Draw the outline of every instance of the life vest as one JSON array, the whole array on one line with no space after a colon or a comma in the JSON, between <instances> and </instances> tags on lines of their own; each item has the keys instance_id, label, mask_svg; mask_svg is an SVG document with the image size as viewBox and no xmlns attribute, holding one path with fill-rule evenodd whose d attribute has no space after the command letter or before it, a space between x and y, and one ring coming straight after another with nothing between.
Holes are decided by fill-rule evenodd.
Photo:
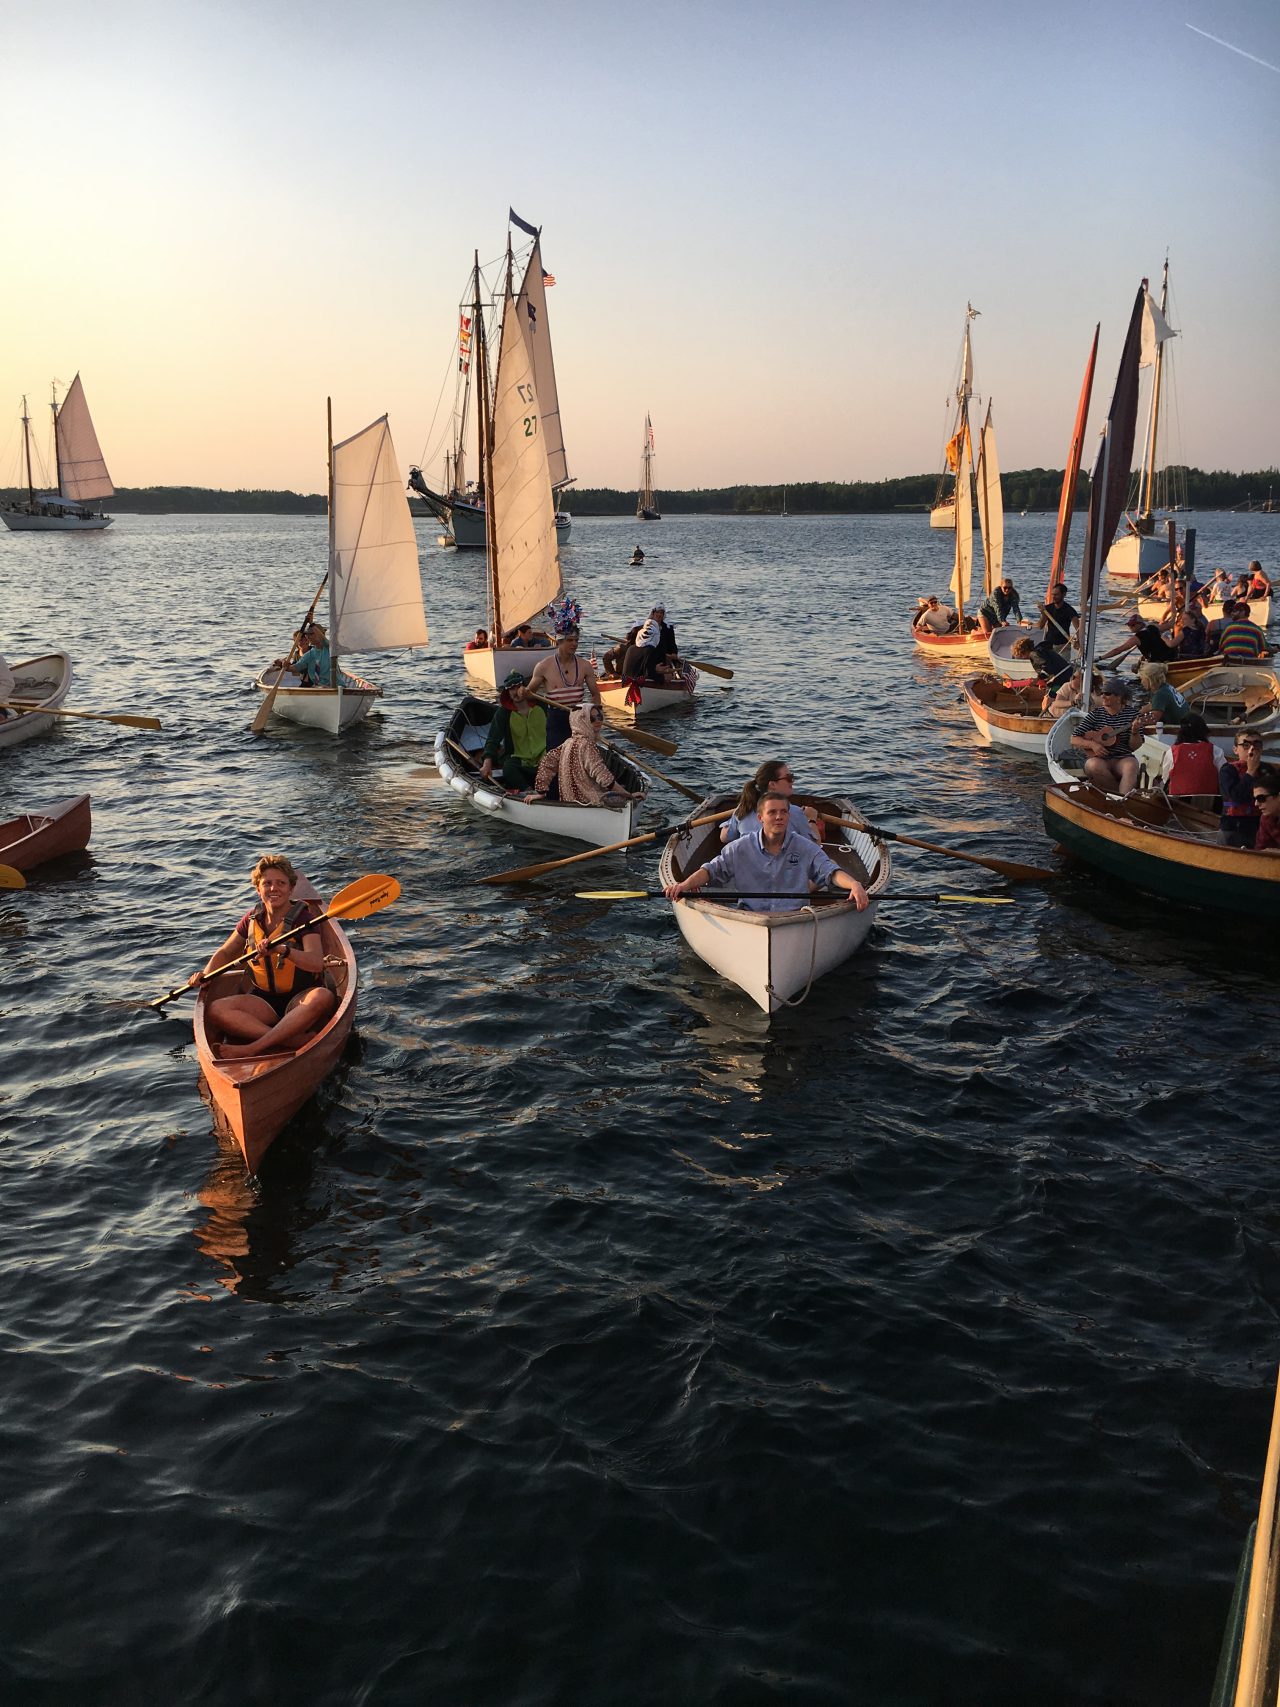
<instances>
[{"instance_id":1,"label":"life vest","mask_svg":"<svg viewBox=\"0 0 1280 1707\"><path fill-rule=\"evenodd\" d=\"M267 994L286 995L314 986L317 981L313 976L301 972L289 958L289 951L301 939L295 939L268 955L265 963L257 958L248 964L254 987ZM260 904L251 915L248 941L250 949L256 952L269 939L265 926L265 910ZM295 901L289 907L284 922L271 936L278 936L305 922L310 915L309 904Z\"/></svg>"},{"instance_id":2,"label":"life vest","mask_svg":"<svg viewBox=\"0 0 1280 1707\"><path fill-rule=\"evenodd\" d=\"M1218 768L1214 759L1214 750L1211 742L1178 742L1173 745L1171 769L1167 781L1167 792L1171 795L1194 795L1213 796L1219 792Z\"/></svg>"}]
</instances>

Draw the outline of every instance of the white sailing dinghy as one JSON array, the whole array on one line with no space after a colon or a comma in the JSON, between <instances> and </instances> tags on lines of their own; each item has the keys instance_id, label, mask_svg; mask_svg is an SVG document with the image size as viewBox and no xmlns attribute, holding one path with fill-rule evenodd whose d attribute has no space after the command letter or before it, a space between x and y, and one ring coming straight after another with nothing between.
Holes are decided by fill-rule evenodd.
<instances>
[{"instance_id":1,"label":"white sailing dinghy","mask_svg":"<svg viewBox=\"0 0 1280 1707\"><path fill-rule=\"evenodd\" d=\"M954 555L950 589L955 602L958 627L939 635L919 626L912 627L912 636L916 644L928 655L960 661L988 654L987 638L978 627L965 630L965 604L970 594L973 548L973 518L971 461L966 399L962 406L962 449L957 469L955 490Z\"/></svg>"},{"instance_id":2,"label":"white sailing dinghy","mask_svg":"<svg viewBox=\"0 0 1280 1707\"><path fill-rule=\"evenodd\" d=\"M37 494L34 487L27 402L23 397L23 426L27 498L0 508L0 518L11 531L101 531L111 524L113 518L92 508L93 503L113 496L115 491L102 454L78 373L59 408L55 391L52 404L57 481L57 492Z\"/></svg>"},{"instance_id":3,"label":"white sailing dinghy","mask_svg":"<svg viewBox=\"0 0 1280 1707\"><path fill-rule=\"evenodd\" d=\"M1150 577L1169 562L1170 552L1166 528L1157 526L1157 507L1169 508L1170 492L1158 492L1159 434L1167 358L1164 346L1177 334L1168 323L1168 260L1164 264L1160 304L1156 305L1144 280L1141 368L1150 368L1152 376L1143 456L1132 509L1124 517L1124 533L1112 544L1105 563L1109 573L1119 579L1133 581ZM1170 474L1167 467L1163 472L1166 484Z\"/></svg>"},{"instance_id":4,"label":"white sailing dinghy","mask_svg":"<svg viewBox=\"0 0 1280 1707\"><path fill-rule=\"evenodd\" d=\"M337 734L368 714L383 690L370 682L340 669L339 656L425 645L428 641L416 537L386 415L338 445L332 443L332 409L329 403L329 553L327 574L331 676L329 685L302 686L291 672L272 667L258 678L256 686L274 695L271 711L287 720Z\"/></svg>"},{"instance_id":5,"label":"white sailing dinghy","mask_svg":"<svg viewBox=\"0 0 1280 1707\"><path fill-rule=\"evenodd\" d=\"M487 339L477 314L477 345L488 534L487 593L490 634L498 637L539 616L563 591L555 515L551 452L555 452L557 468L565 465L549 340L539 344L529 335L543 287L539 245L535 242L518 296L513 290L510 250L502 314L498 364L491 415L487 406L488 378ZM462 652L467 673L494 690L514 668L528 676L545 651L500 647ZM550 393L542 391L535 350L545 351L542 378L550 378ZM551 422L550 448L546 427Z\"/></svg>"}]
</instances>

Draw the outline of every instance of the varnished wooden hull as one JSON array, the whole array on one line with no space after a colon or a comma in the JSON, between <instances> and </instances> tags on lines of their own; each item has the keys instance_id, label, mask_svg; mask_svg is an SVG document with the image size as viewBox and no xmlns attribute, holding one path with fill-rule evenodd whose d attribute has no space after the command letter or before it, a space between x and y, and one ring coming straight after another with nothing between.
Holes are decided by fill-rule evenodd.
<instances>
[{"instance_id":1,"label":"varnished wooden hull","mask_svg":"<svg viewBox=\"0 0 1280 1707\"><path fill-rule=\"evenodd\" d=\"M1043 691L1037 686L1025 688L1008 687L994 677L975 677L963 683L962 694L979 733L988 741L1028 752L1044 754L1046 737L1055 719L1039 711Z\"/></svg>"},{"instance_id":2,"label":"varnished wooden hull","mask_svg":"<svg viewBox=\"0 0 1280 1707\"><path fill-rule=\"evenodd\" d=\"M626 683L616 678L605 678L598 681L603 708L611 717L631 722L651 713L694 703L694 689L684 685L671 686L646 682L640 689L641 698L638 703L628 705Z\"/></svg>"},{"instance_id":3,"label":"varnished wooden hull","mask_svg":"<svg viewBox=\"0 0 1280 1707\"><path fill-rule=\"evenodd\" d=\"M87 848L92 833L90 797L86 794L55 803L42 810L20 816L0 825L0 862L25 873L47 861Z\"/></svg>"},{"instance_id":4,"label":"varnished wooden hull","mask_svg":"<svg viewBox=\"0 0 1280 1707\"><path fill-rule=\"evenodd\" d=\"M988 656L988 637L977 628L962 635L958 632L936 635L917 628L912 630L912 639L926 656L952 660L965 663Z\"/></svg>"},{"instance_id":5,"label":"varnished wooden hull","mask_svg":"<svg viewBox=\"0 0 1280 1707\"><path fill-rule=\"evenodd\" d=\"M218 994L231 994L243 985L240 973L230 973L201 987L197 1000L194 1025L197 1055L202 1075L202 1092L210 1103L218 1130L234 1137L243 1153L248 1173L256 1173L268 1148L292 1117L300 1111L338 1064L354 1021L357 997L357 973L354 955L346 935L336 923L326 920L319 925L328 973L333 977L339 1006L321 1030L304 1039L300 1047L292 1053L229 1061L217 1060L207 1021L207 1006Z\"/></svg>"},{"instance_id":6,"label":"varnished wooden hull","mask_svg":"<svg viewBox=\"0 0 1280 1707\"><path fill-rule=\"evenodd\" d=\"M1111 797L1084 783L1070 783L1046 788L1043 803L1044 828L1052 840L1095 867L1149 893L1182 903L1247 915L1255 921L1280 919L1280 857L1273 853L1224 847L1215 843L1211 816L1178 809L1184 821L1203 826L1203 838L1180 832L1163 795Z\"/></svg>"},{"instance_id":7,"label":"varnished wooden hull","mask_svg":"<svg viewBox=\"0 0 1280 1707\"><path fill-rule=\"evenodd\" d=\"M671 903L682 937L700 958L739 988L766 1013L775 1012L855 953L869 933L877 911L875 897L886 890L890 876L889 848L861 831L830 828L826 851L866 884L872 903L860 913L847 902L821 898L810 909L802 906L783 912L754 912L733 904L688 898ZM658 882L663 888L700 868L720 849L719 824L693 832L693 840L672 835L661 854ZM797 804L811 805L835 817L859 819L854 803L846 798L796 796ZM695 819L732 808L736 796L711 797L692 811Z\"/></svg>"}]
</instances>

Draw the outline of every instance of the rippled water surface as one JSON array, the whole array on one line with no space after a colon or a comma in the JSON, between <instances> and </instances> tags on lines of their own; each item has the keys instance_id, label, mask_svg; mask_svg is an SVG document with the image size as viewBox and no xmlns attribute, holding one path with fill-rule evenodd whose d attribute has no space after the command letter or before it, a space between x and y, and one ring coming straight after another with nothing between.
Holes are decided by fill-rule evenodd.
<instances>
[{"instance_id":1,"label":"rippled water surface","mask_svg":"<svg viewBox=\"0 0 1280 1707\"><path fill-rule=\"evenodd\" d=\"M557 851L475 816L433 773L432 739L464 686L456 648L482 617L477 559L439 552L421 523L430 650L356 662L386 688L381 714L341 741L276 722L254 741L252 671L285 645L324 571L323 520L121 517L105 536L0 536L0 645L11 660L63 645L76 659L75 705L156 712L160 736L82 723L0 755L0 818L84 789L93 794L93 851L0 895L4 1334L2 1688L18 1702L725 1703L1195 1704L1207 1699L1236 1561L1260 1481L1278 1349L1275 939L1139 897L1078 871L1004 909L886 907L864 953L771 1021L689 954L664 904L575 901L580 881L652 883L657 855L644 848L507 892L472 880ZM617 633L661 594L688 652L735 668L732 692L704 676L697 708L659 724L681 747L662 767L701 789L738 784L764 756L790 757L802 784L848 790L877 821L929 839L1050 864L1036 762L977 745L952 668L915 658L905 628L913 596L945 585L950 545L921 519L706 519L646 527L644 570L626 568L636 524L579 520L564 564L593 629ZM160 1017L140 1006L194 970L244 909L253 857L280 846L328 893L367 871L399 876L402 901L351 929L363 971L356 1045L322 1099L278 1141L253 1185L199 1102L187 1002ZM1276 563L1276 518L1203 516L1199 564ZM1025 591L1042 582L1053 519L1011 517L1007 561ZM980 890L995 878L902 849L896 886ZM656 787L650 821L680 817L687 803Z\"/></svg>"}]
</instances>

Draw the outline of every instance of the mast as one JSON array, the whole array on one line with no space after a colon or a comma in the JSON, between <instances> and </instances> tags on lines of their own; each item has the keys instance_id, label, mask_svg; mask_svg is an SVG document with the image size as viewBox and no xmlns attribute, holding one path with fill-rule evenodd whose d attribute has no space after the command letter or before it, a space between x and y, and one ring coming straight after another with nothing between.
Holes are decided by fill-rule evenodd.
<instances>
[{"instance_id":1,"label":"mast","mask_svg":"<svg viewBox=\"0 0 1280 1707\"><path fill-rule=\"evenodd\" d=\"M1053 553L1046 592L1046 602L1051 598L1054 585L1064 577L1067 549L1089 406L1100 330L1100 322L1096 327L1082 385L1075 424L1064 474Z\"/></svg>"},{"instance_id":2,"label":"mast","mask_svg":"<svg viewBox=\"0 0 1280 1707\"><path fill-rule=\"evenodd\" d=\"M326 398L327 411L327 455L328 473L327 496L328 544L329 625L331 660L331 687L336 690L338 686L338 650L336 595L337 577L335 570L335 525L334 502L335 492L332 424L332 402L330 397Z\"/></svg>"},{"instance_id":3,"label":"mast","mask_svg":"<svg viewBox=\"0 0 1280 1707\"><path fill-rule=\"evenodd\" d=\"M964 605L971 578L972 550L972 518L971 455L967 395L961 395L958 391L959 405L956 483L954 488L955 510L955 550L952 586L957 602L958 633L964 634Z\"/></svg>"},{"instance_id":4,"label":"mast","mask_svg":"<svg viewBox=\"0 0 1280 1707\"><path fill-rule=\"evenodd\" d=\"M494 647L500 647L503 638L498 571L498 561L494 506L492 500L493 481L492 456L492 399L490 391L486 332L480 306L478 250L475 254L475 329L478 359L477 385L479 397L477 416L480 453L480 479L485 512L487 588ZM511 253L508 245L508 279L510 275Z\"/></svg>"},{"instance_id":5,"label":"mast","mask_svg":"<svg viewBox=\"0 0 1280 1707\"><path fill-rule=\"evenodd\" d=\"M30 427L27 398L23 395L23 413L24 441L29 499L30 508L34 511L35 506L30 439Z\"/></svg>"},{"instance_id":6,"label":"mast","mask_svg":"<svg viewBox=\"0 0 1280 1707\"><path fill-rule=\"evenodd\" d=\"M1143 481L1139 505L1139 518L1149 522L1153 513L1155 464L1163 363L1163 340L1157 337L1154 360L1149 429L1143 472ZM1168 262L1167 256L1163 267L1160 309L1162 318L1167 322L1168 286Z\"/></svg>"},{"instance_id":7,"label":"mast","mask_svg":"<svg viewBox=\"0 0 1280 1707\"><path fill-rule=\"evenodd\" d=\"M55 485L60 496L62 492L62 483L60 449L58 429L58 413L56 393L56 381L52 381L51 386L51 406L55 459L56 480Z\"/></svg>"},{"instance_id":8,"label":"mast","mask_svg":"<svg viewBox=\"0 0 1280 1707\"><path fill-rule=\"evenodd\" d=\"M477 424L478 502L484 502L489 488L489 472L486 449L491 401L488 386L487 339L481 303L478 255L478 249L473 254L473 336L477 349L479 365L477 375L479 398L477 410Z\"/></svg>"}]
</instances>

